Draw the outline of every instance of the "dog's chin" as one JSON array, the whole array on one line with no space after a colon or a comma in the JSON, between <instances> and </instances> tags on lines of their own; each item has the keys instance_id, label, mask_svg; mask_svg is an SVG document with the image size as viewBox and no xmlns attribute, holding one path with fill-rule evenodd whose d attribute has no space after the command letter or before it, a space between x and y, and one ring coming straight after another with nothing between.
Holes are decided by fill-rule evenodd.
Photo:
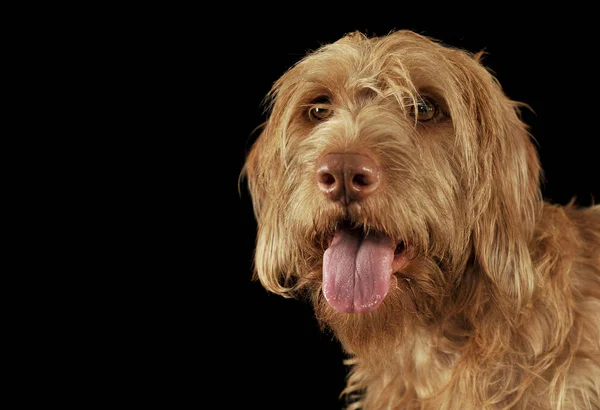
<instances>
[{"instance_id":1,"label":"dog's chin","mask_svg":"<svg viewBox=\"0 0 600 410\"><path fill-rule=\"evenodd\" d=\"M327 303L336 311L342 313L359 313L372 312L379 307L387 295L394 275L399 275L409 262L411 253L411 249L404 240L395 240L385 233L368 226L356 226L347 222L338 223L328 239L328 245L323 256L323 273L322 290Z\"/></svg>"}]
</instances>

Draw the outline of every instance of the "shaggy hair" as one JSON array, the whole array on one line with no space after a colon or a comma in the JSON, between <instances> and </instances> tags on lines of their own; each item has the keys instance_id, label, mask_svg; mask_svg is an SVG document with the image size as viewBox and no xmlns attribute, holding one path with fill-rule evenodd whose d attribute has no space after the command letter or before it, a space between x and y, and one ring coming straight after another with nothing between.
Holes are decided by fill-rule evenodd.
<instances>
[{"instance_id":1,"label":"shaggy hair","mask_svg":"<svg viewBox=\"0 0 600 410\"><path fill-rule=\"evenodd\" d=\"M480 64L480 56L446 46L413 32L401 31L375 39L355 32L305 57L276 82L268 97L270 116L247 158L243 174L247 177L258 225L254 273L267 290L286 297L306 297L312 301L320 323L333 331L349 355L352 368L345 391L350 409L600 409L600 206L579 209L572 204L564 207L545 203L540 196L540 162L519 112L520 104L507 98L495 78ZM323 259L332 238L341 225L384 235L400 245L404 261L392 274L390 288L379 308L363 313L343 313L331 307L323 292ZM381 186L372 196L351 204L331 200L319 190L315 175L319 158L331 153L368 153L381 170ZM434 101L438 115L431 121L420 121L416 107L425 100Z\"/></svg>"}]
</instances>

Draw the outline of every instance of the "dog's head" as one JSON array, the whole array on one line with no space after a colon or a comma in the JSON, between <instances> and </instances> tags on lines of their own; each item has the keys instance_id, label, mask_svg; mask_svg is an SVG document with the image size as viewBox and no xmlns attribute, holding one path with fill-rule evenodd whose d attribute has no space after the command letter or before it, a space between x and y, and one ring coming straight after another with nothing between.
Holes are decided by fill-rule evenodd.
<instances>
[{"instance_id":1,"label":"dog's head","mask_svg":"<svg viewBox=\"0 0 600 410\"><path fill-rule=\"evenodd\" d=\"M519 105L507 98L494 78L479 62L479 56L447 47L413 32L401 31L379 38L368 38L356 32L307 56L282 76L275 84L269 96L271 114L247 159L245 169L258 223L258 236L255 260L256 273L265 288L288 297L300 289L311 288L331 320L352 313L406 310L432 315L445 303L467 303L479 286L485 286L498 304L503 300L515 305L525 302L533 289L529 277L522 272L530 271L527 244L532 232L539 201L539 166L536 153L518 113ZM464 301L457 301L457 288L464 288Z\"/></svg>"}]
</instances>

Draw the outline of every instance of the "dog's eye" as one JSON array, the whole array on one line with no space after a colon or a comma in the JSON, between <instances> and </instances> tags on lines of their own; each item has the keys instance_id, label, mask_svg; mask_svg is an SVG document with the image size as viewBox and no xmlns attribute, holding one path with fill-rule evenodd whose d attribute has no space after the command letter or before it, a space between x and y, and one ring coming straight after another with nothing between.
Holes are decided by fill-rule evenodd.
<instances>
[{"instance_id":1,"label":"dog's eye","mask_svg":"<svg viewBox=\"0 0 600 410\"><path fill-rule=\"evenodd\" d=\"M325 119L332 115L333 111L334 110L332 110L326 106L322 105L316 105L312 107L311 107L308 112L309 119L313 121L320 121Z\"/></svg>"},{"instance_id":2,"label":"dog's eye","mask_svg":"<svg viewBox=\"0 0 600 410\"><path fill-rule=\"evenodd\" d=\"M409 113L412 117L416 116L417 120L423 122L430 121L436 118L439 113L439 109L436 103L432 100L428 98L424 98L424 99L418 102L414 108L414 112Z\"/></svg>"}]
</instances>

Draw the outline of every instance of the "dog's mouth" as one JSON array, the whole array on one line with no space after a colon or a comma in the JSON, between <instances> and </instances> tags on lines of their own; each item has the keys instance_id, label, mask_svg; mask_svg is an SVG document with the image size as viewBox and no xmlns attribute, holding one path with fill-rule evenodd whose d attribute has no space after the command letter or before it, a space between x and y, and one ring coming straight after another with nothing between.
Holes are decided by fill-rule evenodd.
<instances>
[{"instance_id":1,"label":"dog's mouth","mask_svg":"<svg viewBox=\"0 0 600 410\"><path fill-rule=\"evenodd\" d=\"M329 242L329 246L324 255L323 262L323 293L330 306L340 313L358 313L369 312L377 309L384 299L388 292L392 275L406 266L409 260L406 243L402 241L397 242L387 235L374 229L354 228L347 224L339 224Z\"/></svg>"}]
</instances>

